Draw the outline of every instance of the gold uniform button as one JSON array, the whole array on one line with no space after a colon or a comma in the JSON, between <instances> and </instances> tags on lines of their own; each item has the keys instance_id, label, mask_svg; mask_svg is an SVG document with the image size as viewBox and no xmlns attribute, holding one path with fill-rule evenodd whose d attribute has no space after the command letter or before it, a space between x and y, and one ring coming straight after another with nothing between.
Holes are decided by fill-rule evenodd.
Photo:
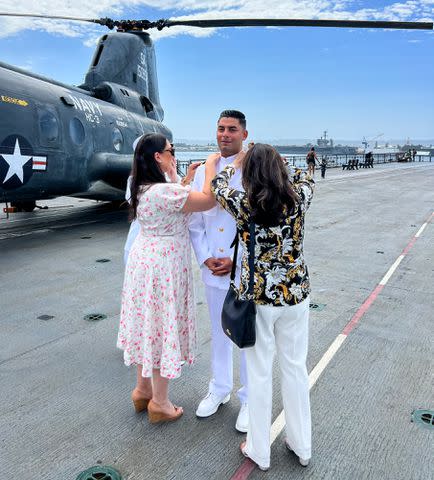
<instances>
[{"instance_id":1,"label":"gold uniform button","mask_svg":"<svg viewBox=\"0 0 434 480\"><path fill-rule=\"evenodd\" d=\"M219 232L223 232L224 230L224 228L219 228L219 230L218 228Z\"/></svg>"},{"instance_id":2,"label":"gold uniform button","mask_svg":"<svg viewBox=\"0 0 434 480\"><path fill-rule=\"evenodd\" d=\"M220 251L218 252L224 252L224 249L222 248L217 249Z\"/></svg>"}]
</instances>

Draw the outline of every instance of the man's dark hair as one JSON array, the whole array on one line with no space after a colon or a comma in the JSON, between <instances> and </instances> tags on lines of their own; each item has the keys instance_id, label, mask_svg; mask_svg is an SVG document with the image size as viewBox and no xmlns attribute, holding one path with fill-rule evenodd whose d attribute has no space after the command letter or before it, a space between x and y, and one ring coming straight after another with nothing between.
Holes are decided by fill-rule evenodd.
<instances>
[{"instance_id":1,"label":"man's dark hair","mask_svg":"<svg viewBox=\"0 0 434 480\"><path fill-rule=\"evenodd\" d=\"M219 117L219 121L222 118L234 118L238 119L240 124L243 128L244 129L246 129L246 120L245 116L242 112L235 110L225 110L223 111L222 111Z\"/></svg>"}]
</instances>

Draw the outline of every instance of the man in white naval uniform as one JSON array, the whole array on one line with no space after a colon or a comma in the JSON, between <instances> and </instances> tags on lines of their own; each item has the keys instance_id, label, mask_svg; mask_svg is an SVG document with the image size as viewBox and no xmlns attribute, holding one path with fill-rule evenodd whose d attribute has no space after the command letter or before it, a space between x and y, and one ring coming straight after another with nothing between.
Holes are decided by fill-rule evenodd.
<instances>
[{"instance_id":1,"label":"man in white naval uniform","mask_svg":"<svg viewBox=\"0 0 434 480\"><path fill-rule=\"evenodd\" d=\"M212 377L209 386L208 393L198 406L196 413L197 417L207 417L217 412L220 405L228 402L233 386L233 362L232 355L233 345L223 332L221 325L221 314L223 303L229 287L233 251L230 247L236 232L235 219L218 205L212 209L205 212L192 213L189 228L192 245L202 272L202 278L205 284L206 295L211 323L211 337L212 357L211 361ZM217 171L221 171L227 165L233 162L236 156L242 149L243 141L247 138L246 121L243 113L233 110L226 110L221 113L217 126L217 141L221 155L220 161L217 165ZM240 366L240 382L242 386L238 393L241 406L235 426L238 431L246 433L248 425L247 384L247 375L244 352L241 351ZM191 190L202 191L204 179L204 166L198 167ZM229 185L238 190L242 190L240 170L237 170ZM240 259L238 262L236 282L239 281Z\"/></svg>"}]
</instances>

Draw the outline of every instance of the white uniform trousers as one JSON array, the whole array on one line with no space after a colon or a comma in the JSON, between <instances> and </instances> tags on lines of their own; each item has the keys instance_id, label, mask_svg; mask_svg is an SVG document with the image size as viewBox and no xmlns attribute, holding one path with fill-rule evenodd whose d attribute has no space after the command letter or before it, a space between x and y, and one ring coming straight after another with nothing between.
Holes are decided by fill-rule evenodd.
<instances>
[{"instance_id":1,"label":"white uniform trousers","mask_svg":"<svg viewBox=\"0 0 434 480\"><path fill-rule=\"evenodd\" d=\"M281 376L281 385L286 424L286 433L287 441L297 456L307 459L311 458L311 422L309 392L309 383L306 362L308 341L309 297L298 305L278 307L265 305L257 305L256 326L256 342L254 346L245 350L249 383L249 422L246 451L251 459L263 467L270 467L270 439L272 404L272 370L275 350L277 350Z\"/></svg>"},{"instance_id":2,"label":"white uniform trousers","mask_svg":"<svg viewBox=\"0 0 434 480\"><path fill-rule=\"evenodd\" d=\"M223 332L221 324L221 314L224 300L227 294L227 290L222 289L205 285L206 295L211 323L211 337L212 359L211 365L212 369L212 378L209 384L209 392L224 397L233 390L233 344ZM245 355L245 351L240 351L240 382L242 386L238 391L238 396L241 403L247 403L247 375Z\"/></svg>"}]
</instances>

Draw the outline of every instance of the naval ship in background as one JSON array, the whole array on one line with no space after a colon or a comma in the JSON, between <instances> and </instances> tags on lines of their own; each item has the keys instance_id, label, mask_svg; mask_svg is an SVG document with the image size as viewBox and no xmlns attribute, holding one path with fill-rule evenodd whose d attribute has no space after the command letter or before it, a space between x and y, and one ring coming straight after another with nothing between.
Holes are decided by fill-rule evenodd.
<instances>
[{"instance_id":1,"label":"naval ship in background","mask_svg":"<svg viewBox=\"0 0 434 480\"><path fill-rule=\"evenodd\" d=\"M371 152L374 154L397 154L406 152L409 150L415 149L419 155L423 155L434 156L434 149L432 145L429 146L412 143L408 137L404 145L393 145L388 142L380 145L378 140L385 135L381 133L367 140L365 136L361 142L361 146L335 144L333 139L327 137L327 131L325 130L322 136L316 140L316 144L308 143L304 145L275 145L275 147L281 154L292 155L296 155L307 154L311 147L314 147L317 153L321 155L359 155Z\"/></svg>"},{"instance_id":2,"label":"naval ship in background","mask_svg":"<svg viewBox=\"0 0 434 480\"><path fill-rule=\"evenodd\" d=\"M354 155L360 152L358 148L354 146L340 145L341 144L335 145L333 138L327 138L327 131L325 130L322 136L317 140L315 145L310 143L303 145L276 145L275 148L282 154L305 154L309 151L311 147L315 147L317 153L325 155Z\"/></svg>"}]
</instances>

